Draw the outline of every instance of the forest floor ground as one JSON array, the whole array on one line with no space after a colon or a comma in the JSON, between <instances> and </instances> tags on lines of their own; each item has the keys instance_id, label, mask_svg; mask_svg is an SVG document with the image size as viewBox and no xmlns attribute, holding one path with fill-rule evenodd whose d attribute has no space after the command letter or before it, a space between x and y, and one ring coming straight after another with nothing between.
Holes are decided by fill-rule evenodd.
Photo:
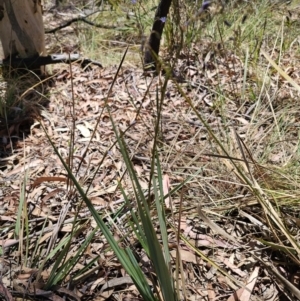
<instances>
[{"instance_id":1,"label":"forest floor ground","mask_svg":"<svg viewBox=\"0 0 300 301\"><path fill-rule=\"evenodd\" d=\"M139 294L100 232L96 234L82 257L65 281L46 295L41 288L51 273L54 259L49 255L59 242L73 231L72 224L76 216L80 225L77 235L73 238L69 252L71 258L96 225L89 212L68 180L66 171L54 150L49 138L72 169L93 204L103 217L116 216L112 230L124 245L136 249L136 256L148 275L149 261L129 230L127 208L118 183L135 203L130 179L113 130L107 107L118 129L122 132L133 164L143 189L148 190L157 117L160 116L159 157L163 174L164 192L168 191L189 178L183 189L165 200L169 230L170 254L175 258L178 244L174 228L178 228L184 238L179 241L182 269L179 276L182 296L189 300L299 300L300 284L299 253L290 240L299 244L299 198L300 194L299 179L300 73L299 40L289 38L288 47L283 48L287 24L278 22L277 38L283 41L267 47L272 35L267 33L262 46L266 54L260 54L257 65L248 64L233 48L218 48L219 44L206 36L179 57L176 67L177 76L168 82L162 106L158 111L158 101L166 77L162 73L155 77L145 75L139 63L140 56L135 39L122 41L117 33L115 40L105 41L97 56L97 42L91 48L85 31L93 29L86 24L76 23L46 37L49 53L78 52L87 57L93 47L93 58L103 62L104 68L92 65L85 69L78 64L52 66L50 72L52 78L42 83L38 78L25 75L7 80L3 89L7 96L12 90L16 100L7 126L1 127L0 190L0 244L2 252L0 259L2 283L18 297L80 300L139 300ZM78 12L72 6L59 10L48 7L45 16L46 30L77 16ZM290 237L284 234L260 202L254 189L250 189L243 175L251 179L277 212ZM100 255L95 271L75 282L72 277L95 257ZM290 22L299 20L300 6L295 6L292 12L285 5L280 13L289 18ZM39 284L34 280L43 258L51 258L43 268ZM126 45L130 46L120 71L114 81ZM275 62L288 78L277 72L270 62ZM25 229L26 220L30 229Z\"/></svg>"}]
</instances>

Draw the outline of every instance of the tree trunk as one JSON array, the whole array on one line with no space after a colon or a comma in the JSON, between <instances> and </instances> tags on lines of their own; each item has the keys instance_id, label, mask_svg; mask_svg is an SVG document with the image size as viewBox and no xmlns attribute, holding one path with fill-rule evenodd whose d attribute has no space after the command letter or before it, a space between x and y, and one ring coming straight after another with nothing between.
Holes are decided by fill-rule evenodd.
<instances>
[{"instance_id":1,"label":"tree trunk","mask_svg":"<svg viewBox=\"0 0 300 301\"><path fill-rule=\"evenodd\" d=\"M0 51L1 59L7 59L10 57L17 57L24 58L45 55L45 42L41 0L0 0L0 38L2 45L2 54Z\"/></svg>"},{"instance_id":2,"label":"tree trunk","mask_svg":"<svg viewBox=\"0 0 300 301\"><path fill-rule=\"evenodd\" d=\"M144 53L144 64L145 70L156 70L156 64L159 51L161 38L166 20L168 15L172 0L161 0L157 8L151 34L145 46Z\"/></svg>"}]
</instances>

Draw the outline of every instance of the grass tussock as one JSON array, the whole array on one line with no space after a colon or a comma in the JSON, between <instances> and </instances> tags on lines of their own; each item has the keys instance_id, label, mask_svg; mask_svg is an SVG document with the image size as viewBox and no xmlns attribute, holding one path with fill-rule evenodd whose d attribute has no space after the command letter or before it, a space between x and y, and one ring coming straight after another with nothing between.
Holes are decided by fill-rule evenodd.
<instances>
[{"instance_id":1,"label":"grass tussock","mask_svg":"<svg viewBox=\"0 0 300 301\"><path fill-rule=\"evenodd\" d=\"M58 67L53 73L54 84L47 93L49 103L31 125L25 137L17 137L24 125L12 128L6 126L0 129L19 138L17 143L2 143L1 175L4 180L0 184L1 217L0 222L0 258L3 268L0 288L9 288L8 294L25 299L49 298L116 300L122 299L167 300L300 300L298 277L300 255L299 236L299 130L300 92L297 25L300 10L296 2L287 3L264 1L230 1L225 5L216 1L206 8L201 2L175 2L167 19L161 47L160 71L156 77L144 76L140 62L142 41L149 33L156 4L150 1L101 2L91 20L98 24L115 25L114 29L94 28L80 22L48 38L52 49L59 49L67 31L72 34L74 47L106 65L104 69L94 67L84 70L76 65ZM34 107L23 95L1 106L1 116L7 116L11 108L17 106L31 113ZM76 2L78 10L90 9ZM54 18L51 12L45 18Z\"/></svg>"}]
</instances>

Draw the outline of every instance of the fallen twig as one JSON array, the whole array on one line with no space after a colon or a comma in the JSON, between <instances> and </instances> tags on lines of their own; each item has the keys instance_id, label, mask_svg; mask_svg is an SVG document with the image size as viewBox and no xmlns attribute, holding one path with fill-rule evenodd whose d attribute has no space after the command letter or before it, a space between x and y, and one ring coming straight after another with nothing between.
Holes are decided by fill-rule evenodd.
<instances>
[{"instance_id":1,"label":"fallen twig","mask_svg":"<svg viewBox=\"0 0 300 301\"><path fill-rule=\"evenodd\" d=\"M0 65L5 66L10 66L13 68L19 68L38 69L42 66L52 64L63 63L67 63L76 62L80 63L83 68L90 64L96 65L97 66L102 67L101 63L96 61L84 58L80 58L80 54L53 54L46 56L37 56L29 58L18 58L14 57L3 60L0 60Z\"/></svg>"}]
</instances>

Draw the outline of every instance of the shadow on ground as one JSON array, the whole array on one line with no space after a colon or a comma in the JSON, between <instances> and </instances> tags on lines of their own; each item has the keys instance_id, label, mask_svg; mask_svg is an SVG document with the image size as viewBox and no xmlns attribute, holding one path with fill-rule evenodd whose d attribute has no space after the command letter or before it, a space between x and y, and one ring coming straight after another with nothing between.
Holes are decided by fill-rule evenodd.
<instances>
[{"instance_id":1,"label":"shadow on ground","mask_svg":"<svg viewBox=\"0 0 300 301\"><path fill-rule=\"evenodd\" d=\"M2 69L2 72L0 82L0 168L4 171L6 158L17 152L19 148L19 142L25 139L30 133L30 129L35 120L39 117L43 108L47 107L49 103L48 94L50 86L50 80L44 78L31 71L25 70L11 71Z\"/></svg>"}]
</instances>

